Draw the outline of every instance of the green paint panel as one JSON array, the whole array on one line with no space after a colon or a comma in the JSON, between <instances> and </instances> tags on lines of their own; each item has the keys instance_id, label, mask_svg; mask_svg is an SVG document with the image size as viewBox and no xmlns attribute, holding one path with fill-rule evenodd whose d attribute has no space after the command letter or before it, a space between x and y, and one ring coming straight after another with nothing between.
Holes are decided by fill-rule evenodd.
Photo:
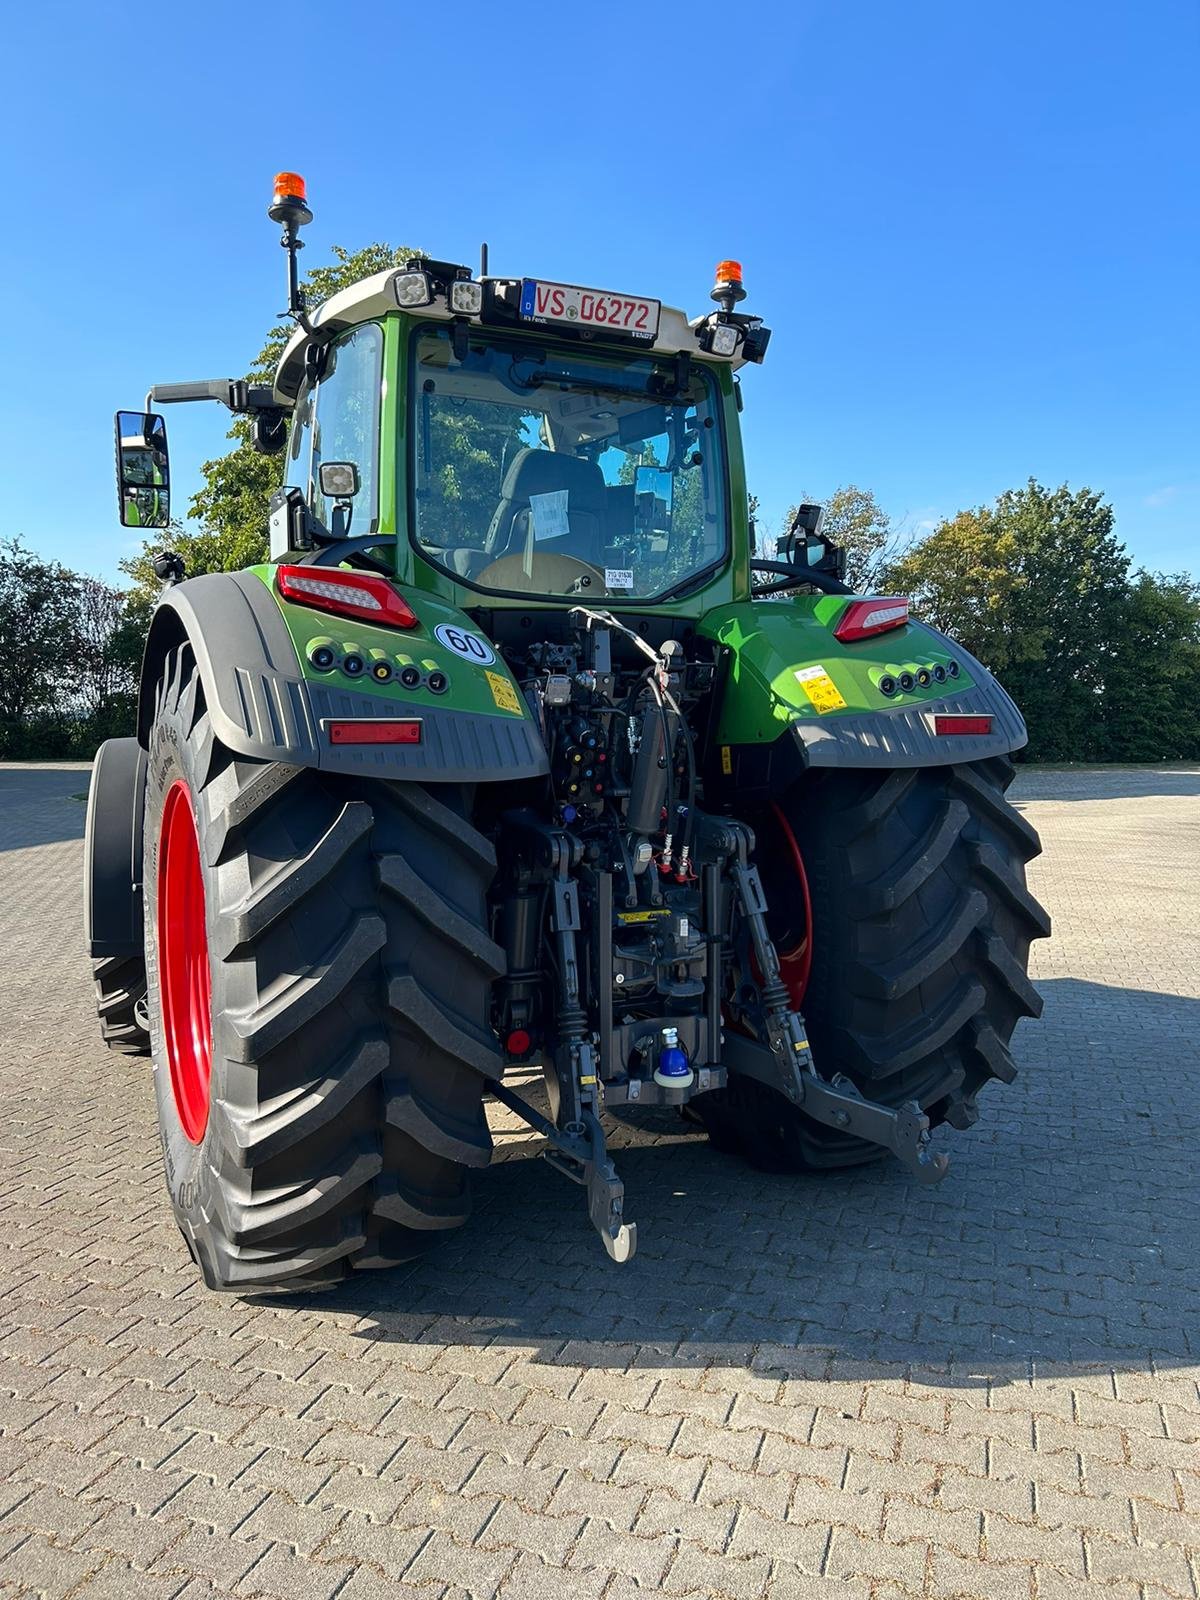
<instances>
[{"instance_id":1,"label":"green paint panel","mask_svg":"<svg viewBox=\"0 0 1200 1600\"><path fill-rule=\"evenodd\" d=\"M509 670L499 657L483 665L470 661L435 637L435 630L443 624L481 640L482 634L460 610L430 593L395 584L419 619L419 626L412 629L384 628L283 600L276 590L270 564L248 569L272 591L294 642L301 671L308 679L378 696L382 712L400 713L430 706L520 720L530 715ZM332 649L337 659L330 670L320 670L309 658L322 644ZM346 656L355 653L363 659L366 670L354 677L341 668ZM421 677L420 685L408 689L398 679L405 667L414 667ZM443 673L449 686L438 694L427 684L431 673ZM373 668L385 662L391 670L391 681L379 682L372 675Z\"/></svg>"},{"instance_id":2,"label":"green paint panel","mask_svg":"<svg viewBox=\"0 0 1200 1600\"><path fill-rule=\"evenodd\" d=\"M778 601L738 602L710 610L701 620L698 631L730 652L716 735L719 743L772 743L794 719L880 712L936 699L975 682L964 666L956 679L886 696L878 687L881 679L946 665L957 656L918 622L859 642L842 644L831 630L850 599L842 596L801 597ZM808 677L811 695L797 674L813 668L825 669Z\"/></svg>"}]
</instances>

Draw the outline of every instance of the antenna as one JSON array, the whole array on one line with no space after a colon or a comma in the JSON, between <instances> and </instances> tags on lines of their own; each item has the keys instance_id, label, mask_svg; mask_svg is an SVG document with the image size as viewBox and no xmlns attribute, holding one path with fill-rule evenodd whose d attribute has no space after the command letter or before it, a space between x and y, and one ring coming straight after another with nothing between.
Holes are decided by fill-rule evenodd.
<instances>
[{"instance_id":1,"label":"antenna","mask_svg":"<svg viewBox=\"0 0 1200 1600\"><path fill-rule=\"evenodd\" d=\"M488 246L486 242L482 242L480 248L480 264L479 275L480 279L485 278L488 274Z\"/></svg>"}]
</instances>

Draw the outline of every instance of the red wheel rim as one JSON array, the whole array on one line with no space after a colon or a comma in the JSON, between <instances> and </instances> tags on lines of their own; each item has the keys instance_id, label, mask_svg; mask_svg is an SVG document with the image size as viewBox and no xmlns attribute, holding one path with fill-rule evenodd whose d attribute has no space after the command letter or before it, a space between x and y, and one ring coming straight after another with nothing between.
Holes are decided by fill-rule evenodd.
<instances>
[{"instance_id":1,"label":"red wheel rim","mask_svg":"<svg viewBox=\"0 0 1200 1600\"><path fill-rule=\"evenodd\" d=\"M208 1122L211 1067L211 995L203 881L196 826L188 784L178 779L168 791L164 805L159 844L157 887L159 977L165 1048L173 1097L183 1131L193 1145L201 1142Z\"/></svg>"},{"instance_id":2,"label":"red wheel rim","mask_svg":"<svg viewBox=\"0 0 1200 1600\"><path fill-rule=\"evenodd\" d=\"M799 1010L808 986L812 961L812 916L810 892L803 860L795 835L785 814L778 804L772 802L772 810L782 834L787 857L794 870L803 903L805 933L792 949L778 952L782 979L789 993L793 1008Z\"/></svg>"}]
</instances>

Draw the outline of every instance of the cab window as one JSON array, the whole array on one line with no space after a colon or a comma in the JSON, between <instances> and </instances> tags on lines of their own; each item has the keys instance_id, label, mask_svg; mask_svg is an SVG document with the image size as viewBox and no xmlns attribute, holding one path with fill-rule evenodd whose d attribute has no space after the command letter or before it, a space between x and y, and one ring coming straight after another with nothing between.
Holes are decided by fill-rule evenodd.
<instances>
[{"instance_id":1,"label":"cab window","mask_svg":"<svg viewBox=\"0 0 1200 1600\"><path fill-rule=\"evenodd\" d=\"M306 500L311 501L311 453L315 390L306 383L301 387L293 414L290 432L288 454L288 465L284 481L290 486L300 489Z\"/></svg>"},{"instance_id":2,"label":"cab window","mask_svg":"<svg viewBox=\"0 0 1200 1600\"><path fill-rule=\"evenodd\" d=\"M311 431L311 458L306 486L314 512L327 527L331 524L334 502L320 495L319 468L322 462L347 461L357 465L361 487L353 502L352 537L373 532L378 528L378 472L379 418L382 383L383 334L378 324L362 324L330 349L327 367L316 389ZM293 439L298 441L307 427L301 411L307 397L301 396Z\"/></svg>"}]
</instances>

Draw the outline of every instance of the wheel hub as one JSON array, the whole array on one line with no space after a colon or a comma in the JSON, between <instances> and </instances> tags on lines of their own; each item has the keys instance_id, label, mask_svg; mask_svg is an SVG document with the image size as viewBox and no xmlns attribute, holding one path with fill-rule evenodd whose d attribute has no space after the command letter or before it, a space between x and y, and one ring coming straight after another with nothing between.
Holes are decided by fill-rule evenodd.
<instances>
[{"instance_id":1,"label":"wheel hub","mask_svg":"<svg viewBox=\"0 0 1200 1600\"><path fill-rule=\"evenodd\" d=\"M206 927L204 889L198 839L190 792L185 781L177 780L165 798L159 845L157 889L157 945L164 1042L174 1103L185 1135L195 1145L203 1139L209 1113L212 1044L210 975Z\"/></svg>"}]
</instances>

